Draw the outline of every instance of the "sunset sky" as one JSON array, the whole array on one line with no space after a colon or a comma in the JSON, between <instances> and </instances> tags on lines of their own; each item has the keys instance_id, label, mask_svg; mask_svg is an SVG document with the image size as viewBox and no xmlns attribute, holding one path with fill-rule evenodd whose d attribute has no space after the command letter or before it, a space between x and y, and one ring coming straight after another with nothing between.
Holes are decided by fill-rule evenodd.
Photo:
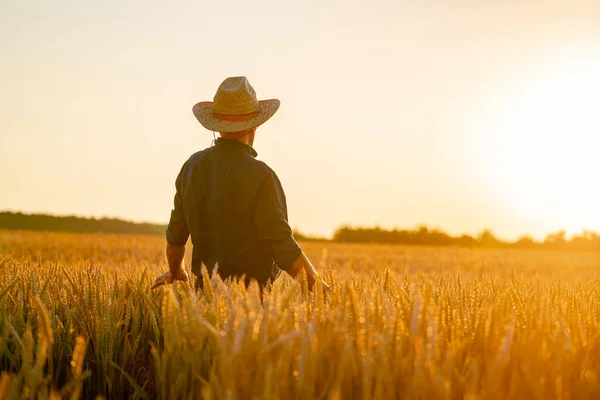
<instances>
[{"instance_id":1,"label":"sunset sky","mask_svg":"<svg viewBox=\"0 0 600 400\"><path fill-rule=\"evenodd\" d=\"M261 98L280 98L281 110L257 132L255 149L280 177L287 195L291 225L304 233L330 235L339 224L410 228L420 224L440 227L453 234L472 233L489 227L502 238L515 238L523 232L539 237L562 228L570 232L600 229L600 1L444 1L440 0L180 1L35 1L3 0L0 4L0 209L111 217L166 223L172 206L175 179L184 161L194 152L211 145L212 135L197 122L190 109L198 101L211 100L220 82L228 76L246 75Z\"/></svg>"}]
</instances>

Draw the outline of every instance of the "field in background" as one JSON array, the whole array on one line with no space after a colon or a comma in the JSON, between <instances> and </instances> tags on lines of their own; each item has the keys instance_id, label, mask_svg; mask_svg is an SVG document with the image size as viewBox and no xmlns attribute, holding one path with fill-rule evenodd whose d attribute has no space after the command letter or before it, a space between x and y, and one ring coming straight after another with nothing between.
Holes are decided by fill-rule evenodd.
<instances>
[{"instance_id":1,"label":"field in background","mask_svg":"<svg viewBox=\"0 0 600 400\"><path fill-rule=\"evenodd\" d=\"M239 284L224 284L216 278L204 293L194 294L186 283L152 292L148 290L155 275L166 270L163 238L150 236L0 232L0 398L68 396L119 398L306 399L381 399L388 398L493 399L600 398L600 254L505 250L472 250L466 249L305 243L304 248L334 289L327 301L286 278L278 280L261 300L256 285L245 291Z\"/></svg>"}]
</instances>

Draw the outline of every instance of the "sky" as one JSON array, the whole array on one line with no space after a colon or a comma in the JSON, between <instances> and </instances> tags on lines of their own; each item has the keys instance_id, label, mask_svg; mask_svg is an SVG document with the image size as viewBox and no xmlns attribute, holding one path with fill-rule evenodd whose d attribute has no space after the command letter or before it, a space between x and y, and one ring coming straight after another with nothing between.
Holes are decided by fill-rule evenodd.
<instances>
[{"instance_id":1,"label":"sky","mask_svg":"<svg viewBox=\"0 0 600 400\"><path fill-rule=\"evenodd\" d=\"M260 99L279 98L282 106L275 116L258 130L255 145L259 158L276 170L286 192L291 226L304 233L328 236L341 224L409 228L424 224L455 234L475 234L487 227L502 238L515 238L525 232L542 239L546 233L565 228L569 234L586 229L600 231L599 139L600 116L600 2L571 0L489 1L394 0L218 1L32 1L6 0L0 1L0 210L117 217L131 220L167 223L172 206L175 178L189 155L210 145L214 137L195 120L190 108L198 101L211 100L219 84L228 76L247 76Z\"/></svg>"}]
</instances>

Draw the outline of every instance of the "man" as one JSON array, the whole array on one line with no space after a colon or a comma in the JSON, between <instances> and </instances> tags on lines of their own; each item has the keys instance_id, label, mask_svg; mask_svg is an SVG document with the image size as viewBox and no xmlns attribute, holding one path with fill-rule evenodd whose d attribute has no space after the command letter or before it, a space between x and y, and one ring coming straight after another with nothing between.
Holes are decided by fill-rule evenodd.
<instances>
[{"instance_id":1,"label":"man","mask_svg":"<svg viewBox=\"0 0 600 400\"><path fill-rule=\"evenodd\" d=\"M202 288L201 266L204 262L210 275L215 268L222 278L246 276L246 282L253 278L262 286L278 277L282 269L296 279L305 271L310 291L319 277L316 271L293 237L288 221L285 195L277 174L263 162L255 159L257 154L253 147L256 128L272 117L279 108L280 102L276 99L258 101L254 90L245 77L229 77L221 84L214 97L214 102L200 102L193 107L194 114L200 123L208 130L221 133L213 146L192 155L183 166L177 178L174 206L166 233L166 253L170 270L157 277L152 289L176 280L187 281L189 276L182 266L187 239L191 235L193 245L192 272L197 276L196 287ZM323 282L326 291L330 288Z\"/></svg>"}]
</instances>

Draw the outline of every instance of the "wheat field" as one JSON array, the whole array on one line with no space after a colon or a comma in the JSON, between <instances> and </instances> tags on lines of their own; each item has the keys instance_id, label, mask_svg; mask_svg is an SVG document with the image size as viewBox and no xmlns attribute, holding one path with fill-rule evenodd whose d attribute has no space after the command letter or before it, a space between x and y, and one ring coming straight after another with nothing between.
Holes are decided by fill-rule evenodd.
<instances>
[{"instance_id":1,"label":"wheat field","mask_svg":"<svg viewBox=\"0 0 600 400\"><path fill-rule=\"evenodd\" d=\"M330 243L303 243L304 248L333 290L325 301L318 285L314 294L307 292L305 282L297 283L283 276L261 295L256 284L249 287L213 278L204 292L193 293L191 284L181 283L154 291L148 290L155 275L166 270L163 238L146 236L41 233L0 231L0 398L281 399L600 399L600 254L334 244Z\"/></svg>"}]
</instances>

